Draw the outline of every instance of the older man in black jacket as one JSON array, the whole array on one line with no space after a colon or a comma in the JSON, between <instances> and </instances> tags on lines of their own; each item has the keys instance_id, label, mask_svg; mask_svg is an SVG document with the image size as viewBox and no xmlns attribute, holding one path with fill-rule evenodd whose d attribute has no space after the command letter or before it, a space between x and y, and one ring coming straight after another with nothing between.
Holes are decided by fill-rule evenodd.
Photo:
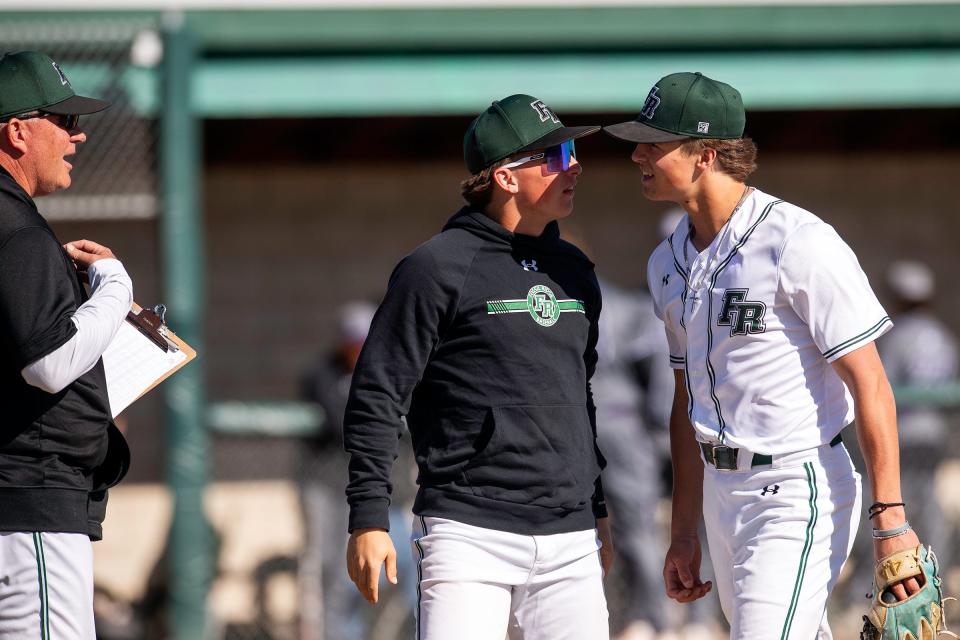
<instances>
[{"instance_id":1,"label":"older man in black jacket","mask_svg":"<svg viewBox=\"0 0 960 640\"><path fill-rule=\"evenodd\" d=\"M84 239L62 245L35 206L33 199L71 186L69 158L86 137L79 124L79 116L105 109L109 103L76 95L58 64L39 52L22 52L0 56L0 364L0 380L7 400L0 430L0 638L56 638L60 640L91 640L94 636L91 539L100 539L106 501L106 489L120 480L129 464L129 450L112 420L101 356L127 314L132 301L132 284L122 265L108 248ZM85 275L93 293L89 297L79 278Z\"/></svg>"}]
</instances>

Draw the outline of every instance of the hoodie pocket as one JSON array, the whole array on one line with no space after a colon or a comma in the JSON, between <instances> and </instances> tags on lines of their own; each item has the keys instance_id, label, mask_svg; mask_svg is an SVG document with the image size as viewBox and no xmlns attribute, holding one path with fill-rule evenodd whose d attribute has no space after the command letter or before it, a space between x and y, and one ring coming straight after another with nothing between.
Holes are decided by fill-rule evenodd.
<instances>
[{"instance_id":1,"label":"hoodie pocket","mask_svg":"<svg viewBox=\"0 0 960 640\"><path fill-rule=\"evenodd\" d=\"M579 509L589 502L594 490L594 482L600 470L598 463L592 430L585 405L523 405L496 407L492 410L492 419L488 424L491 430L488 437L464 470L464 477L474 494L490 499L550 508Z\"/></svg>"}]
</instances>

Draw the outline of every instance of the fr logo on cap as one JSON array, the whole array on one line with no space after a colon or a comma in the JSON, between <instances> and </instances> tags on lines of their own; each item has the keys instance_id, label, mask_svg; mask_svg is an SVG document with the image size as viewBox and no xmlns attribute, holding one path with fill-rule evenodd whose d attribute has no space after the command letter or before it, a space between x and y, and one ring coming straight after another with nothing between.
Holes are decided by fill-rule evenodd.
<instances>
[{"instance_id":1,"label":"fr logo on cap","mask_svg":"<svg viewBox=\"0 0 960 640\"><path fill-rule=\"evenodd\" d=\"M740 93L729 85L712 79L699 73L683 72L666 76L658 81L649 92L641 112L634 120L604 127L604 131L613 137L636 143L652 143L697 138L734 139L743 137L745 125L745 113Z\"/></svg>"}]
</instances>

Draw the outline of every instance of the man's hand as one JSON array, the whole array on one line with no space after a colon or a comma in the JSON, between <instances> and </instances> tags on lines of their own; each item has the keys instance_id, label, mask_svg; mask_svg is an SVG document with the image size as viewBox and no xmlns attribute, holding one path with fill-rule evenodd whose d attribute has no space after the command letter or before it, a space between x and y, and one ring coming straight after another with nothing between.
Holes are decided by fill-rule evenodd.
<instances>
[{"instance_id":1,"label":"man's hand","mask_svg":"<svg viewBox=\"0 0 960 640\"><path fill-rule=\"evenodd\" d=\"M89 240L83 239L66 243L63 246L69 256L73 261L78 271L84 274L90 265L99 260L109 258L115 259L116 257L110 249L104 246Z\"/></svg>"},{"instance_id":2,"label":"man's hand","mask_svg":"<svg viewBox=\"0 0 960 640\"><path fill-rule=\"evenodd\" d=\"M386 577L390 583L397 584L396 551L387 530L376 528L354 530L349 539L346 558L348 574L366 600L374 604L378 602L378 589L381 565L386 564Z\"/></svg>"},{"instance_id":3,"label":"man's hand","mask_svg":"<svg viewBox=\"0 0 960 640\"><path fill-rule=\"evenodd\" d=\"M601 547L599 551L601 564L604 575L608 575L613 563L615 552L609 522L609 518L601 518L596 520L596 529L601 543Z\"/></svg>"},{"instance_id":4,"label":"man's hand","mask_svg":"<svg viewBox=\"0 0 960 640\"><path fill-rule=\"evenodd\" d=\"M676 537L672 539L670 547L667 553L663 573L667 596L681 603L692 602L706 595L712 588L712 582L702 582L699 575L701 560L701 550L698 536L694 534L687 537Z\"/></svg>"}]
</instances>

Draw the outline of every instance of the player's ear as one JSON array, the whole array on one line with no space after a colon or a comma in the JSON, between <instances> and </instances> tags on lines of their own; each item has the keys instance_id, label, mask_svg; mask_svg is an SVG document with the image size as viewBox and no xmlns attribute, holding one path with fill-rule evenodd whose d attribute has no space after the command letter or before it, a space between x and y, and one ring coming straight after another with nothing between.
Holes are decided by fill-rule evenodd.
<instances>
[{"instance_id":1,"label":"player's ear","mask_svg":"<svg viewBox=\"0 0 960 640\"><path fill-rule=\"evenodd\" d=\"M512 170L504 168L498 168L493 172L492 179L495 186L509 193L516 194L519 190L518 178Z\"/></svg>"},{"instance_id":2,"label":"player's ear","mask_svg":"<svg viewBox=\"0 0 960 640\"><path fill-rule=\"evenodd\" d=\"M3 126L0 126L0 148L4 149L8 154L17 157L27 152L27 143L28 133L25 121L14 118Z\"/></svg>"},{"instance_id":3,"label":"player's ear","mask_svg":"<svg viewBox=\"0 0 960 640\"><path fill-rule=\"evenodd\" d=\"M701 149L697 163L702 169L707 170L713 166L717 157L717 150L704 145Z\"/></svg>"}]
</instances>

